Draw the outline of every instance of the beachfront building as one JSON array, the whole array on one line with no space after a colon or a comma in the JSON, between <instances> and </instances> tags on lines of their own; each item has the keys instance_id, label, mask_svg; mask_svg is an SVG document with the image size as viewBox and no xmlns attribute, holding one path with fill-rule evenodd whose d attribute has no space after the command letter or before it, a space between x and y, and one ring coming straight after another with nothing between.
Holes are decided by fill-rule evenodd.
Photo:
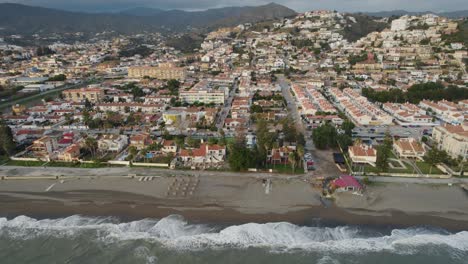
<instances>
[{"instance_id":1,"label":"beachfront building","mask_svg":"<svg viewBox=\"0 0 468 264\"><path fill-rule=\"evenodd\" d=\"M147 77L165 80L175 79L177 80L181 80L185 79L186 73L185 69L181 67L176 67L172 64L168 63L164 63L156 67L146 66L139 66L129 67L128 72L128 78L142 78Z\"/></svg>"},{"instance_id":2,"label":"beachfront building","mask_svg":"<svg viewBox=\"0 0 468 264\"><path fill-rule=\"evenodd\" d=\"M465 124L461 125L454 125L446 124L442 126L438 126L433 129L432 135L432 139L437 146L441 149L446 151L451 157L456 159L459 158L465 159L468 158L468 125Z\"/></svg>"},{"instance_id":3,"label":"beachfront building","mask_svg":"<svg viewBox=\"0 0 468 264\"><path fill-rule=\"evenodd\" d=\"M295 151L296 148L293 146L284 146L282 147L276 148L272 148L272 150L268 152L267 157L267 163L276 165L279 164L289 164L289 155L290 153Z\"/></svg>"},{"instance_id":4,"label":"beachfront building","mask_svg":"<svg viewBox=\"0 0 468 264\"><path fill-rule=\"evenodd\" d=\"M120 135L108 134L106 135L102 135L98 140L98 150L102 152L119 152L123 150L128 144L128 137L125 135Z\"/></svg>"},{"instance_id":5,"label":"beachfront building","mask_svg":"<svg viewBox=\"0 0 468 264\"><path fill-rule=\"evenodd\" d=\"M80 145L75 143L75 144L70 145L62 150L58 155L57 158L58 160L67 162L71 162L79 160L80 154L81 154L80 149Z\"/></svg>"},{"instance_id":6,"label":"beachfront building","mask_svg":"<svg viewBox=\"0 0 468 264\"><path fill-rule=\"evenodd\" d=\"M162 146L161 151L167 154L171 153L175 154L177 151L177 144L172 140L165 140L165 138L162 142Z\"/></svg>"},{"instance_id":7,"label":"beachfront building","mask_svg":"<svg viewBox=\"0 0 468 264\"><path fill-rule=\"evenodd\" d=\"M54 151L58 149L58 145L57 140L55 137L44 136L39 139L35 140L31 146L30 149L35 157L49 161L54 158L52 158Z\"/></svg>"},{"instance_id":8,"label":"beachfront building","mask_svg":"<svg viewBox=\"0 0 468 264\"><path fill-rule=\"evenodd\" d=\"M146 133L139 133L141 134L136 134L131 136L130 139L130 145L136 147L137 150L141 150L152 144L153 141L152 140L150 134Z\"/></svg>"},{"instance_id":9,"label":"beachfront building","mask_svg":"<svg viewBox=\"0 0 468 264\"><path fill-rule=\"evenodd\" d=\"M375 167L376 166L377 156L377 151L371 146L364 144L355 144L355 145L348 148L348 152L351 159L353 163L358 164L368 164Z\"/></svg>"},{"instance_id":10,"label":"beachfront building","mask_svg":"<svg viewBox=\"0 0 468 264\"><path fill-rule=\"evenodd\" d=\"M423 160L423 158L426 152L424 148L420 142L413 138L403 138L396 140L393 144L393 148L395 152L399 158L416 159Z\"/></svg>"},{"instance_id":11,"label":"beachfront building","mask_svg":"<svg viewBox=\"0 0 468 264\"><path fill-rule=\"evenodd\" d=\"M104 97L105 96L104 91L103 89L99 88L82 88L78 89L72 89L63 91L62 94L64 98L64 100L68 101L77 102L83 102L87 100L92 103L96 103L101 101Z\"/></svg>"},{"instance_id":12,"label":"beachfront building","mask_svg":"<svg viewBox=\"0 0 468 264\"><path fill-rule=\"evenodd\" d=\"M337 191L341 191L341 192L345 191L358 192L362 191L363 187L362 186L357 180L357 179L352 176L348 175L343 175L336 179L331 183L333 188Z\"/></svg>"},{"instance_id":13,"label":"beachfront building","mask_svg":"<svg viewBox=\"0 0 468 264\"><path fill-rule=\"evenodd\" d=\"M180 159L185 165L192 166L196 166L198 165L203 166L207 166L219 164L225 162L226 152L226 146L215 145L201 144L200 148L192 149L181 149L178 155Z\"/></svg>"}]
</instances>

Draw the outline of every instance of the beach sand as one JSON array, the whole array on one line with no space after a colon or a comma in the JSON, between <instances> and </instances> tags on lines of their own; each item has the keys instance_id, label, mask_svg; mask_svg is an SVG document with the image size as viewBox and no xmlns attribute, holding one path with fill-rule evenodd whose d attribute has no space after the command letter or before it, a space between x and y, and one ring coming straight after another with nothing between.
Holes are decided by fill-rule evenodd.
<instances>
[{"instance_id":1,"label":"beach sand","mask_svg":"<svg viewBox=\"0 0 468 264\"><path fill-rule=\"evenodd\" d=\"M261 177L247 177L226 173L221 176L205 173L201 176L194 176L193 172L182 173L177 177L160 176L141 181L141 176L133 177L108 177L103 170L79 170L80 176L58 179L38 179L37 176L47 176L46 172L39 172L37 168L33 173L37 179L0 180L0 215L10 217L21 215L27 215L37 217L61 217L77 214L96 216L116 216L129 219L160 218L173 214L178 214L193 222L239 223L256 222L279 222L284 221L302 225L315 223L332 224L378 225L401 227L420 225L431 225L456 230L468 230L468 195L458 186L382 183L368 186L363 196L346 193L337 194L335 202L323 202L320 196L320 192L302 177L271 177L271 184L265 183Z\"/></svg>"}]
</instances>

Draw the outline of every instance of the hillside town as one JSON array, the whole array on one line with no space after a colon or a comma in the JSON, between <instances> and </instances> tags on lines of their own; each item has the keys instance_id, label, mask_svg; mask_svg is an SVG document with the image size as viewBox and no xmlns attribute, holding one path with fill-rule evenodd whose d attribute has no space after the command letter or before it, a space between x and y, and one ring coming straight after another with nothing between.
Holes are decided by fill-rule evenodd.
<instances>
[{"instance_id":1,"label":"hillside town","mask_svg":"<svg viewBox=\"0 0 468 264\"><path fill-rule=\"evenodd\" d=\"M39 47L18 46L0 39L0 77L2 117L2 154L7 157L5 163L19 165L97 167L114 166L141 166L177 169L255 171L303 174L319 177L337 176L343 173L354 175L405 175L413 177L431 176L438 177L462 176L468 155L468 76L467 72L468 56L466 37L459 38L461 27L466 27L466 19L450 19L431 14L393 18L368 18L384 28L358 37L349 35L349 29L364 18L333 11L310 11L280 20L219 29L208 34L198 48L192 53L183 52L165 44L160 34L125 36L68 44L59 42ZM338 185L346 189L346 180L341 180Z\"/></svg>"}]
</instances>

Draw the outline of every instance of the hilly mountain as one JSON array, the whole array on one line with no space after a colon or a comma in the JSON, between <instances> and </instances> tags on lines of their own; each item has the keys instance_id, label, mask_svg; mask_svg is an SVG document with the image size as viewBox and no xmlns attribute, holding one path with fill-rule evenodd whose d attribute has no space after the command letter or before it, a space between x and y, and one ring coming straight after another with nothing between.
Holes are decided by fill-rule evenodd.
<instances>
[{"instance_id":1,"label":"hilly mountain","mask_svg":"<svg viewBox=\"0 0 468 264\"><path fill-rule=\"evenodd\" d=\"M166 11L161 9L144 7L136 7L134 8L133 8L121 11L119 13L123 15L138 16L154 16Z\"/></svg>"},{"instance_id":2,"label":"hilly mountain","mask_svg":"<svg viewBox=\"0 0 468 264\"><path fill-rule=\"evenodd\" d=\"M387 17L396 16L411 15L415 15L434 14L440 16L451 18L461 18L468 17L468 10L464 10L448 12L441 12L439 13L430 11L418 12L414 12L402 10L394 10L392 11L368 12L365 12L365 14L376 17Z\"/></svg>"},{"instance_id":3,"label":"hilly mountain","mask_svg":"<svg viewBox=\"0 0 468 264\"><path fill-rule=\"evenodd\" d=\"M145 11L139 8L116 14L107 13L95 14L75 12L16 4L5 3L0 5L0 33L9 34L61 33L80 32L91 34L106 31L113 31L124 34L129 33L152 32L159 31L166 29L181 31L191 28L197 28L211 30L219 27L234 26L243 23L253 23L261 21L293 16L297 13L286 7L273 3L261 6L247 7L229 7L193 12L174 10L166 11L155 9Z\"/></svg>"}]
</instances>

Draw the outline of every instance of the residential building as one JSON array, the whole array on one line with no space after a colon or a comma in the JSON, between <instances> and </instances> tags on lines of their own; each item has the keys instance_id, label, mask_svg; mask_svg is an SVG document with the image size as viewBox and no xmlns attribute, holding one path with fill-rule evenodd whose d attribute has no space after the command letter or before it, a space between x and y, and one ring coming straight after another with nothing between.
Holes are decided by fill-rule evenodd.
<instances>
[{"instance_id":1,"label":"residential building","mask_svg":"<svg viewBox=\"0 0 468 264\"><path fill-rule=\"evenodd\" d=\"M75 144L70 145L64 149L58 154L57 159L61 161L70 162L79 160L80 154L80 145L75 143Z\"/></svg>"},{"instance_id":2,"label":"residential building","mask_svg":"<svg viewBox=\"0 0 468 264\"><path fill-rule=\"evenodd\" d=\"M413 138L403 138L396 140L393 145L393 148L398 157L401 158L417 159L422 160L426 152L424 148L420 142Z\"/></svg>"},{"instance_id":3,"label":"residential building","mask_svg":"<svg viewBox=\"0 0 468 264\"><path fill-rule=\"evenodd\" d=\"M460 158L464 159L468 158L468 125L465 124L461 125L454 125L446 124L442 126L438 126L433 129L432 136L433 141L437 145L439 149L445 150L451 157L456 159Z\"/></svg>"},{"instance_id":4,"label":"residential building","mask_svg":"<svg viewBox=\"0 0 468 264\"><path fill-rule=\"evenodd\" d=\"M87 100L92 103L96 103L102 101L105 95L103 89L99 88L83 88L79 89L74 89L66 90L62 92L63 95L65 100L75 102L82 102L86 100Z\"/></svg>"},{"instance_id":5,"label":"residential building","mask_svg":"<svg viewBox=\"0 0 468 264\"><path fill-rule=\"evenodd\" d=\"M368 164L375 167L375 164L377 160L377 151L371 146L363 144L355 144L355 145L348 148L348 152L351 159L353 163L360 164Z\"/></svg>"},{"instance_id":6,"label":"residential building","mask_svg":"<svg viewBox=\"0 0 468 264\"><path fill-rule=\"evenodd\" d=\"M160 79L167 80L174 79L181 80L185 79L186 72L184 68L180 67L176 67L171 64L161 64L157 67L145 66L136 66L128 68L128 76L131 78L140 78L147 77Z\"/></svg>"},{"instance_id":7,"label":"residential building","mask_svg":"<svg viewBox=\"0 0 468 264\"><path fill-rule=\"evenodd\" d=\"M51 160L54 152L58 148L57 139L54 137L45 136L41 138L34 141L30 149L33 153L35 157L49 161Z\"/></svg>"},{"instance_id":8,"label":"residential building","mask_svg":"<svg viewBox=\"0 0 468 264\"><path fill-rule=\"evenodd\" d=\"M120 135L108 134L106 135L102 135L98 140L98 150L104 152L119 152L123 150L128 144L128 137L125 135Z\"/></svg>"}]
</instances>

